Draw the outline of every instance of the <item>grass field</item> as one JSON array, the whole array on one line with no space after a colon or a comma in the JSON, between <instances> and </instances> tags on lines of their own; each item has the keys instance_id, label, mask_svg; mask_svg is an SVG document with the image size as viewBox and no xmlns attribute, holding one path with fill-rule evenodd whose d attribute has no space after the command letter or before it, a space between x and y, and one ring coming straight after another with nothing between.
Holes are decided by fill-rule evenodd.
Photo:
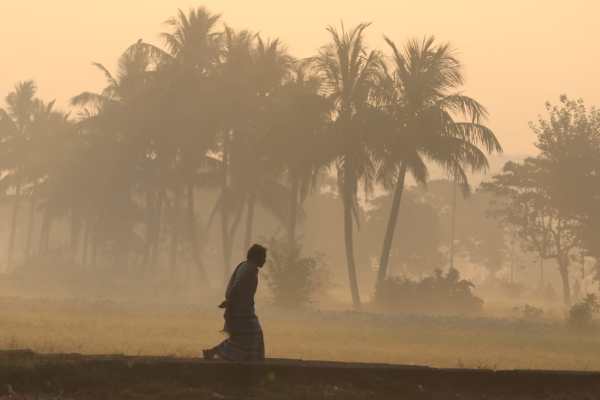
<instances>
[{"instance_id":1,"label":"grass field","mask_svg":"<svg viewBox=\"0 0 600 400\"><path fill-rule=\"evenodd\" d=\"M577 335L568 331L560 321L528 322L503 319L409 316L387 316L364 313L338 312L295 312L286 314L270 309L259 309L266 338L268 357L294 359L371 362L426 365L438 367L457 367L507 369L535 369L600 370L600 335ZM215 344L224 337L218 332L223 325L220 310L188 306L156 306L110 303L0 298L0 349L28 348L41 353L60 353L197 356L202 348Z\"/></svg>"}]
</instances>

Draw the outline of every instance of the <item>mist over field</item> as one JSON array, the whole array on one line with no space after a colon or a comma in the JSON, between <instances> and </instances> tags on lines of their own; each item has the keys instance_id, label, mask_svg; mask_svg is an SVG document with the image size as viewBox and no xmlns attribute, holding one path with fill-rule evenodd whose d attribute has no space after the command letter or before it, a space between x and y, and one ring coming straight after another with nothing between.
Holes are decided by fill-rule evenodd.
<instances>
[{"instance_id":1,"label":"mist over field","mask_svg":"<svg viewBox=\"0 0 600 400\"><path fill-rule=\"evenodd\" d=\"M264 1L248 5L233 1L116 3L107 1L84 6L62 1L40 4L28 1L0 4L0 32L9 46L0 74L0 350L30 349L40 353L114 354L200 358L202 350L223 340L223 302L230 278L254 242L267 247L267 263L259 272L256 307L264 332L267 358L420 365L444 368L569 370L600 371L600 297L600 129L598 55L587 48L588 39L600 33L594 18L600 7L583 1L469 6L470 2L394 6L375 1L368 11L340 2L307 2L296 17L280 3Z\"/></svg>"}]
</instances>

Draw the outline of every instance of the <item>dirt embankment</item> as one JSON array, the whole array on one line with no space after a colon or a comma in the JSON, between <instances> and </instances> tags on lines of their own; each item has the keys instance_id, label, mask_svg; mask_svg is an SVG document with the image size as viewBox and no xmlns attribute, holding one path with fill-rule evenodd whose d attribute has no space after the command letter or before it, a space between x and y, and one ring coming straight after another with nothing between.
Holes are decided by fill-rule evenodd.
<instances>
[{"instance_id":1,"label":"dirt embankment","mask_svg":"<svg viewBox=\"0 0 600 400\"><path fill-rule=\"evenodd\" d=\"M0 352L0 399L268 399L498 399L600 399L600 373L583 372L535 371L505 371L454 369L437 369L424 367L375 364L358 364L302 361L298 360L269 360L263 363L242 364L161 357L144 357L61 355L40 355L27 351Z\"/></svg>"}]
</instances>

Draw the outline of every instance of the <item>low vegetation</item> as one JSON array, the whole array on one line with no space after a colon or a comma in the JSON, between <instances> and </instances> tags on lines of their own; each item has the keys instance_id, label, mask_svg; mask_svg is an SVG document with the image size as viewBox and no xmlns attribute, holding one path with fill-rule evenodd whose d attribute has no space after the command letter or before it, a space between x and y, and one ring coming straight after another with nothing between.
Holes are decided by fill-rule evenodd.
<instances>
[{"instance_id":1,"label":"low vegetation","mask_svg":"<svg viewBox=\"0 0 600 400\"><path fill-rule=\"evenodd\" d=\"M312 303L318 291L326 285L325 265L321 256L305 256L301 254L301 249L297 244L290 248L288 244L280 240L272 239L269 244L269 261L267 265L267 283L272 295L272 301L275 306L289 309L306 307Z\"/></svg>"},{"instance_id":2,"label":"low vegetation","mask_svg":"<svg viewBox=\"0 0 600 400\"><path fill-rule=\"evenodd\" d=\"M460 278L459 272L454 268L445 273L437 269L432 276L417 280L401 277L388 278L378 286L375 297L375 305L383 310L396 312L413 313L453 314L476 313L482 311L483 301L472 293L474 286L472 282Z\"/></svg>"}]
</instances>

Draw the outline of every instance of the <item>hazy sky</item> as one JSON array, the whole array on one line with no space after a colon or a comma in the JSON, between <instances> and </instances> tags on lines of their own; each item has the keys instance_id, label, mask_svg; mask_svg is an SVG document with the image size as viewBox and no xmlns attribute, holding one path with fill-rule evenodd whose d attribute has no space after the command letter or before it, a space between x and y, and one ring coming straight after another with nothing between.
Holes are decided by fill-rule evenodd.
<instances>
[{"instance_id":1,"label":"hazy sky","mask_svg":"<svg viewBox=\"0 0 600 400\"><path fill-rule=\"evenodd\" d=\"M249 28L265 35L281 37L296 56L310 56L327 40L326 25L339 23L343 19L348 26L364 21L374 23L367 33L372 46L383 46L382 35L388 35L399 43L410 37L434 34L441 40L451 42L458 50L465 67L467 82L465 92L477 98L487 106L491 114L490 122L509 154L521 154L533 151L533 138L527 123L542 112L545 100L556 100L561 93L583 98L590 104L600 104L600 47L597 41L600 36L600 2L595 0L506 0L502 1L454 0L405 1L393 0L315 0L293 1L271 0L102 0L92 1L70 0L0 0L0 34L3 56L0 62L0 96L4 97L17 80L36 79L40 88L40 95L47 99L55 98L64 106L70 97L83 90L96 90L103 86L102 75L89 65L96 60L112 69L118 56L127 46L140 38L156 43L158 33L166 28L161 23L180 8L203 5L216 13L222 13L226 22L235 28Z\"/></svg>"}]
</instances>

